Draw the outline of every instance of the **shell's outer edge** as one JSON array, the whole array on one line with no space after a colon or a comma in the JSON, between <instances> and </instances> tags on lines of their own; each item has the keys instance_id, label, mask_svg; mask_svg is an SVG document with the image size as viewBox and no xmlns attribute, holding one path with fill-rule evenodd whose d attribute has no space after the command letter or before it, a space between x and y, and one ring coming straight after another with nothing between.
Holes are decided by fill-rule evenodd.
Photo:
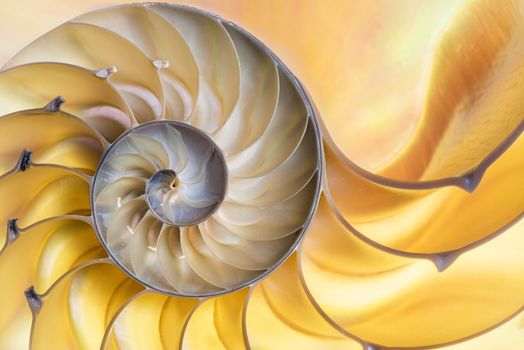
<instances>
[{"instance_id":1,"label":"shell's outer edge","mask_svg":"<svg viewBox=\"0 0 524 350\"><path fill-rule=\"evenodd\" d=\"M98 239L109 255L109 259L130 277L147 288L160 293L178 297L203 299L232 293L241 289L252 286L266 277L286 260L298 247L305 235L316 212L323 188L322 184L325 171L323 165L323 149L321 128L319 124L316 110L305 89L298 79L280 59L265 45L253 35L233 22L224 19L219 16L200 9L184 5L161 3L154 3L150 2L139 4L133 3L114 6L109 8L114 8L132 6L152 6L150 5L172 7L205 16L217 21L224 26L228 26L243 35L259 48L274 61L276 65L285 74L292 84L299 96L306 109L307 113L308 122L313 128L315 137L317 157L316 175L314 175L316 184L315 190L308 215L297 233L297 237L286 253L276 262L269 268L255 278L230 289L206 293L185 293L174 291L168 291L160 289L142 281L132 274L121 264L114 257L104 242L97 228L96 218L92 214L93 227ZM99 166L103 163L110 148L106 148L94 173L97 174ZM94 197L93 199L94 185L90 190L90 202L92 209L94 206ZM113 143L115 143L134 128L130 128L120 135ZM158 122L160 121L152 121L141 125ZM216 149L221 152L218 146ZM209 136L198 130L208 137Z\"/></svg>"}]
</instances>

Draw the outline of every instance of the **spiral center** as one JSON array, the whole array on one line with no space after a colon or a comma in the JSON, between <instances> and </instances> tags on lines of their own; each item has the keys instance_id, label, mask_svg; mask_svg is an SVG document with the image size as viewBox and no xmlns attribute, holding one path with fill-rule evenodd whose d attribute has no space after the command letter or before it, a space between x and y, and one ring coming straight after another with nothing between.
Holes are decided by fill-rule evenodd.
<instances>
[{"instance_id":1,"label":"spiral center","mask_svg":"<svg viewBox=\"0 0 524 350\"><path fill-rule=\"evenodd\" d=\"M175 194L176 195L178 191L177 184L178 183L176 173L170 169L163 169L154 174L149 180L146 186L146 197L149 207L159 219L165 222L172 223L165 213L164 203L167 198L167 196Z\"/></svg>"},{"instance_id":2,"label":"spiral center","mask_svg":"<svg viewBox=\"0 0 524 350\"><path fill-rule=\"evenodd\" d=\"M191 190L201 191L206 189L196 189L197 186L204 187L201 185L188 183L177 177L176 172L170 169L164 169L157 172L147 181L145 194L148 206L154 215L160 220L167 224L179 226L186 226L202 222L219 203L218 198L211 193L213 189L209 189L208 194L200 193L199 203L191 202Z\"/></svg>"},{"instance_id":3,"label":"spiral center","mask_svg":"<svg viewBox=\"0 0 524 350\"><path fill-rule=\"evenodd\" d=\"M138 126L118 139L109 149L97 173L95 184L95 192L99 191L103 198L113 193L114 197L107 200L123 203L128 200L127 196L142 197L149 212L165 224L176 226L188 226L200 223L213 213L224 198L227 179L225 160L212 140L199 130L188 125L170 121L158 121ZM108 191L107 188L118 188L119 191ZM95 205L95 211L103 207ZM120 192L121 187L126 188L124 192Z\"/></svg>"}]
</instances>

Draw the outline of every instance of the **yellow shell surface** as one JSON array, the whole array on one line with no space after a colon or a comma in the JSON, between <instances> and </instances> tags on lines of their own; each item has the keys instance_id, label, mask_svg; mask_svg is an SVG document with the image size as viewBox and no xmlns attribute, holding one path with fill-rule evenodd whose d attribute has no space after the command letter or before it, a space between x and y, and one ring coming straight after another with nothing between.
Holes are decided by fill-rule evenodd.
<instances>
[{"instance_id":1,"label":"yellow shell surface","mask_svg":"<svg viewBox=\"0 0 524 350\"><path fill-rule=\"evenodd\" d=\"M120 2L111 0L59 1L6 2L0 5L0 159L0 225L8 229L0 238L0 350L37 349L379 349L518 350L524 348L524 97L524 1L454 0L397 0L183 1L187 5L211 12L243 27L267 45L297 76L314 102L322 130L322 154L315 153L315 136L302 105L293 100L293 89L271 57L258 55L248 41L218 21L138 5L91 12ZM191 125L212 136L221 151L229 156L230 195L213 219L195 227L168 229L155 224L151 216L131 229L141 235L129 253L147 257L142 265L132 265L139 277L157 275L159 282L191 295L248 286L220 296L193 298L161 293L132 279L109 258L92 227L90 185L103 153L126 129L168 116ZM254 284L254 272L269 269L296 240L292 233L301 225L321 174L322 190L311 224L296 250L282 265ZM134 140L148 150L143 160L126 158L116 167L125 173L141 174L170 159L150 140ZM124 178L106 193L122 193L134 211L141 208L135 192L145 186L142 180ZM23 149L32 151L30 167L19 172ZM162 243L158 261L149 253L151 239ZM249 209L234 203L250 201ZM122 210L126 224L134 221ZM45 39L33 41L56 27ZM66 103L52 99L63 95ZM246 115L253 116L247 128Z\"/></svg>"}]
</instances>

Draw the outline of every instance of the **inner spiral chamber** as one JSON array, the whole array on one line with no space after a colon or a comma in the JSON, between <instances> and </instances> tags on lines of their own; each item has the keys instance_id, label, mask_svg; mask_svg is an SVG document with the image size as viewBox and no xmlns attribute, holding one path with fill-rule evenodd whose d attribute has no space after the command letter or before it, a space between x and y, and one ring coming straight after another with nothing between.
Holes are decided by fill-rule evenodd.
<instances>
[{"instance_id":1,"label":"inner spiral chamber","mask_svg":"<svg viewBox=\"0 0 524 350\"><path fill-rule=\"evenodd\" d=\"M214 211L224 198L227 180L227 172L224 158L211 139L191 126L171 121L161 121L141 125L131 130L116 141L107 152L99 168L94 192L96 213L103 223L108 210L107 204L116 200L119 208L126 198L123 192L113 192L114 182L125 184L139 192L143 189L143 181L146 180L144 196L151 214L167 225L186 226L200 223ZM109 185L110 190L103 191ZM131 186L134 181L136 186Z\"/></svg>"}]
</instances>

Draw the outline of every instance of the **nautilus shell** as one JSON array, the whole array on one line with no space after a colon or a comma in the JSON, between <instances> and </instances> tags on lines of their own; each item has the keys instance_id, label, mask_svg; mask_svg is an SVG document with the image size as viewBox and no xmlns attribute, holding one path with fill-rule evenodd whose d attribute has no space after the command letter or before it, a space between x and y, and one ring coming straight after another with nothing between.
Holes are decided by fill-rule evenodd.
<instances>
[{"instance_id":1,"label":"nautilus shell","mask_svg":"<svg viewBox=\"0 0 524 350\"><path fill-rule=\"evenodd\" d=\"M153 3L122 5L84 14L46 33L11 58L0 72L0 225L7 228L0 240L0 349L323 349L520 349L524 343L524 139L524 105L521 101L524 13L524 4L516 1L497 6L488 1L474 0L458 9L436 41L428 77L419 79L427 83L418 123L406 145L380 161L358 155L352 160L351 141L366 136L335 128L331 119L322 119L309 93L276 55L244 29L212 14L185 6ZM373 142L389 146L393 143L379 137Z\"/></svg>"}]
</instances>

